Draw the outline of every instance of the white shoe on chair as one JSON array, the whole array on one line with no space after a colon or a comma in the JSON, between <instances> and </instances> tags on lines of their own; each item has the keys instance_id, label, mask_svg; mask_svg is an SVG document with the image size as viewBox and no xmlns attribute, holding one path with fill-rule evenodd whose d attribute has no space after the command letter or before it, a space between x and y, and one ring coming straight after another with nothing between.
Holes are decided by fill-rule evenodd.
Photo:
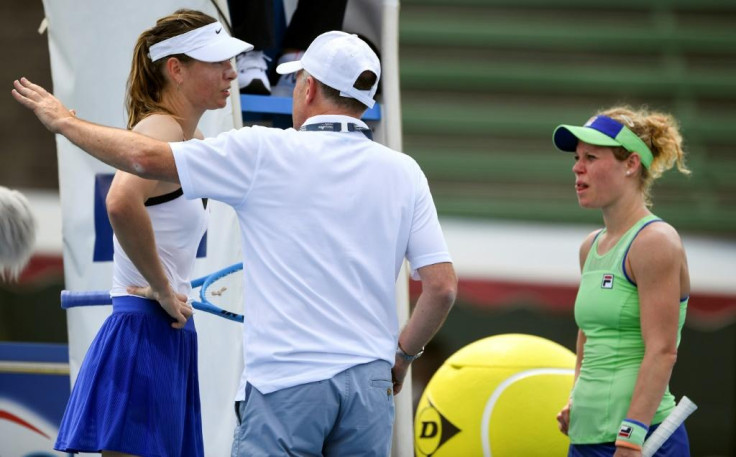
<instances>
[{"instance_id":1,"label":"white shoe on chair","mask_svg":"<svg viewBox=\"0 0 736 457\"><path fill-rule=\"evenodd\" d=\"M236 56L236 65L238 73L238 82L241 93L267 95L271 93L270 83L267 74L269 57L265 55L263 51L249 51Z\"/></svg>"}]
</instances>

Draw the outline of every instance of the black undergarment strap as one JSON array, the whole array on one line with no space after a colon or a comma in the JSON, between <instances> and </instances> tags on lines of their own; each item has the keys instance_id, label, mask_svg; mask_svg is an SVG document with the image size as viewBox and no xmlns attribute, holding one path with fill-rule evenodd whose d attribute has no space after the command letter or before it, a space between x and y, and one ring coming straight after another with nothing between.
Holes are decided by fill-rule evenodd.
<instances>
[{"instance_id":1,"label":"black undergarment strap","mask_svg":"<svg viewBox=\"0 0 736 457\"><path fill-rule=\"evenodd\" d=\"M338 122L323 122L321 123L303 125L300 129L300 131L317 131L340 132L342 131L342 123ZM368 139L372 140L373 138L372 131L368 128L363 127L352 123L347 123L347 131L350 132L358 131L364 134Z\"/></svg>"},{"instance_id":2,"label":"black undergarment strap","mask_svg":"<svg viewBox=\"0 0 736 457\"><path fill-rule=\"evenodd\" d=\"M169 193L147 199L144 204L146 206L152 206L168 202L173 200L183 195L182 187L178 189Z\"/></svg>"},{"instance_id":3,"label":"black undergarment strap","mask_svg":"<svg viewBox=\"0 0 736 457\"><path fill-rule=\"evenodd\" d=\"M173 192L159 196L153 197L148 199L144 202L144 206L148 207L153 206L171 201L183 195L183 191L181 187ZM203 208L207 208L208 198L202 198Z\"/></svg>"}]
</instances>

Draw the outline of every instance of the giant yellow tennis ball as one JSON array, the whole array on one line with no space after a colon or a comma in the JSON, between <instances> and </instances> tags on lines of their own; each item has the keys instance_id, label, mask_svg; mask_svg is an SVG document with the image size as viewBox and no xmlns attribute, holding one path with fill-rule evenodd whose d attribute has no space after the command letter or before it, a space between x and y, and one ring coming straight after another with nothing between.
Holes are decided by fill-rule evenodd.
<instances>
[{"instance_id":1,"label":"giant yellow tennis ball","mask_svg":"<svg viewBox=\"0 0 736 457\"><path fill-rule=\"evenodd\" d=\"M505 334L482 339L466 346L447 359L430 380L422 396L417 409L414 426L416 456L465 457L482 456L505 457L563 456L567 454L568 438L560 432L557 426L556 415L567 402L573 382L575 354L559 344L537 336L520 334Z\"/></svg>"}]
</instances>

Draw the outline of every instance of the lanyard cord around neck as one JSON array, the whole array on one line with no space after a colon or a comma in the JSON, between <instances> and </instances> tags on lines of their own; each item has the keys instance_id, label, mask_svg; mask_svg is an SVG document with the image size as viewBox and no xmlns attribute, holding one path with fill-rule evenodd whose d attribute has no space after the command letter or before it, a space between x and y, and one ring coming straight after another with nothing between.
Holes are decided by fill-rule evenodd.
<instances>
[{"instance_id":1,"label":"lanyard cord around neck","mask_svg":"<svg viewBox=\"0 0 736 457\"><path fill-rule=\"evenodd\" d=\"M304 125L298 130L303 131L317 131L338 132L342 132L342 122L323 122L312 124ZM371 130L353 123L347 123L347 132L353 132L358 131L364 134L369 140L373 140L373 135Z\"/></svg>"}]
</instances>

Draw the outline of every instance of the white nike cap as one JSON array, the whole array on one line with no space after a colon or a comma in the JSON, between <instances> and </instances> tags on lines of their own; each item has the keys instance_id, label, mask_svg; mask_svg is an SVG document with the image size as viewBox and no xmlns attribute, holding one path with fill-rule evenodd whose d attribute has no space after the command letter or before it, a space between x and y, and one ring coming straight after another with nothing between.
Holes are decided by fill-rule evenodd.
<instances>
[{"instance_id":1,"label":"white nike cap","mask_svg":"<svg viewBox=\"0 0 736 457\"><path fill-rule=\"evenodd\" d=\"M239 54L253 49L253 45L229 35L220 22L215 22L164 40L151 46L149 52L149 56L153 62L165 57L180 54L184 54L194 59L205 62L220 62L231 58Z\"/></svg>"}]
</instances>

